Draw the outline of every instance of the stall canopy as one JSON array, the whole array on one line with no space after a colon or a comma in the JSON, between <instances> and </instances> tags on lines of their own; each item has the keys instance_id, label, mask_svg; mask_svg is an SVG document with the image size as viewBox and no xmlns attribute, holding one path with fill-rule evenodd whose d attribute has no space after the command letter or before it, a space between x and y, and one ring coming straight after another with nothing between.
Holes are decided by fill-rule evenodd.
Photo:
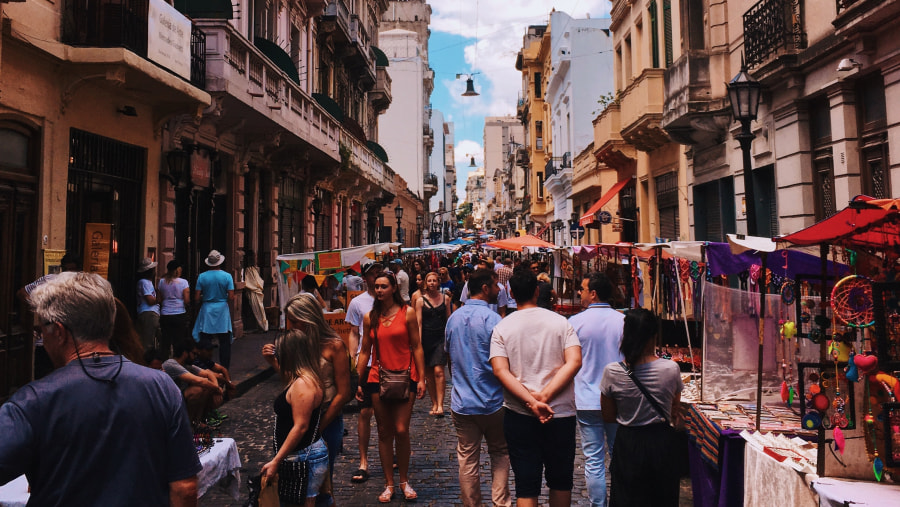
<instances>
[{"instance_id":1,"label":"stall canopy","mask_svg":"<svg viewBox=\"0 0 900 507\"><path fill-rule=\"evenodd\" d=\"M777 241L790 243L794 245L813 245L825 243L840 244L853 247L896 248L900 247L900 199L875 199L865 196L858 196L850 202L849 206L832 216L800 231L777 238Z\"/></svg>"},{"instance_id":2,"label":"stall canopy","mask_svg":"<svg viewBox=\"0 0 900 507\"><path fill-rule=\"evenodd\" d=\"M579 218L579 225L583 226L592 223L595 219L596 213L607 203L633 179L630 176L621 180L612 187L583 215Z\"/></svg>"},{"instance_id":3,"label":"stall canopy","mask_svg":"<svg viewBox=\"0 0 900 507\"><path fill-rule=\"evenodd\" d=\"M514 251L521 251L524 247L541 248L555 248L555 245L547 242L531 235L525 235L523 236L510 238L486 243L486 246Z\"/></svg>"},{"instance_id":4,"label":"stall canopy","mask_svg":"<svg viewBox=\"0 0 900 507\"><path fill-rule=\"evenodd\" d=\"M460 238L457 238L453 240L447 243L447 244L452 245L461 245L465 246L474 244L474 242Z\"/></svg>"},{"instance_id":5,"label":"stall canopy","mask_svg":"<svg viewBox=\"0 0 900 507\"><path fill-rule=\"evenodd\" d=\"M359 273L361 266L375 261L377 255L400 250L400 243L380 243L336 250L298 253L278 255L276 259L279 267L279 276L277 276L277 285L280 305L283 309L288 300L299 292L301 280L307 276L315 276L317 284L321 285L329 274L333 274L339 281L343 278L344 270L351 267Z\"/></svg>"}]
</instances>

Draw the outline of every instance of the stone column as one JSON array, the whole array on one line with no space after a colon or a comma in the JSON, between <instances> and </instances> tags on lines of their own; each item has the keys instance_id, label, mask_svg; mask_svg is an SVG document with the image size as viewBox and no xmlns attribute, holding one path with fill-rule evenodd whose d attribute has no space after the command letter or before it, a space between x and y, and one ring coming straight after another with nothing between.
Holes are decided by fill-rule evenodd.
<instances>
[{"instance_id":1,"label":"stone column","mask_svg":"<svg viewBox=\"0 0 900 507\"><path fill-rule=\"evenodd\" d=\"M831 126L832 152L835 183L835 202L837 211L842 209L846 203L855 196L861 194L860 170L858 116L856 105L856 93L852 82L842 81L827 90L829 103L831 110L830 120Z\"/></svg>"}]
</instances>

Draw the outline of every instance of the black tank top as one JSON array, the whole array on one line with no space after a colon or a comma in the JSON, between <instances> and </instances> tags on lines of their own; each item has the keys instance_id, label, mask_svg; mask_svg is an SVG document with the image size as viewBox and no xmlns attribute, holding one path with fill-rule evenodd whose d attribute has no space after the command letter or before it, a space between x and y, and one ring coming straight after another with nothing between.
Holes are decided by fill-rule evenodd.
<instances>
[{"instance_id":1,"label":"black tank top","mask_svg":"<svg viewBox=\"0 0 900 507\"><path fill-rule=\"evenodd\" d=\"M292 409L286 398L286 393L290 386L288 386L274 399L274 411L276 415L275 430L275 440L274 444L276 453L283 444L294 423L293 418ZM320 406L313 410L307 429L297 446L291 452L303 449L316 441L320 437L319 426L322 411Z\"/></svg>"},{"instance_id":2,"label":"black tank top","mask_svg":"<svg viewBox=\"0 0 900 507\"><path fill-rule=\"evenodd\" d=\"M423 295L422 320L422 325L423 331L439 331L443 332L446 326L446 316L445 297L441 297L442 301L440 305L436 307L431 304L427 297Z\"/></svg>"}]
</instances>

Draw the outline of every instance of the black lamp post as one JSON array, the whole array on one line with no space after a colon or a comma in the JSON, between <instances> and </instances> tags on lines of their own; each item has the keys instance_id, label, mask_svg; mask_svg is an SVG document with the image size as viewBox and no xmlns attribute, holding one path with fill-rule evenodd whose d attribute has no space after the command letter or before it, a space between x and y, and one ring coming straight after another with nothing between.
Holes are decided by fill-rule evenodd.
<instances>
[{"instance_id":1,"label":"black lamp post","mask_svg":"<svg viewBox=\"0 0 900 507\"><path fill-rule=\"evenodd\" d=\"M395 211L395 215L397 222L397 238L398 242L402 242L401 224L401 220L403 215L403 210L402 206L398 203L394 210Z\"/></svg>"},{"instance_id":2,"label":"black lamp post","mask_svg":"<svg viewBox=\"0 0 900 507\"><path fill-rule=\"evenodd\" d=\"M755 194L752 175L750 147L755 136L750 129L750 122L756 119L762 85L749 74L746 65L742 60L742 66L740 72L727 84L734 119L741 123L741 131L736 137L740 144L743 157L743 167L747 221L747 234L753 236L758 235Z\"/></svg>"},{"instance_id":3,"label":"black lamp post","mask_svg":"<svg viewBox=\"0 0 900 507\"><path fill-rule=\"evenodd\" d=\"M423 218L420 214L416 217L417 235L418 241L419 241L421 245L422 236L423 222Z\"/></svg>"},{"instance_id":4,"label":"black lamp post","mask_svg":"<svg viewBox=\"0 0 900 507\"><path fill-rule=\"evenodd\" d=\"M319 196L317 191L316 195L312 201L311 206L313 215L316 226L317 226L320 217L322 213L323 204L322 200Z\"/></svg>"}]
</instances>

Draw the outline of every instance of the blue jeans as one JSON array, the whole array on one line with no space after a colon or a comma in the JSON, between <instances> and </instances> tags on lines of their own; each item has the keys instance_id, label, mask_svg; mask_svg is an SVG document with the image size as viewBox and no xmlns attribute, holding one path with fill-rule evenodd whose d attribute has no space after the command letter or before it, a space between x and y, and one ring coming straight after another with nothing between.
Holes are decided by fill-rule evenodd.
<instances>
[{"instance_id":1,"label":"blue jeans","mask_svg":"<svg viewBox=\"0 0 900 507\"><path fill-rule=\"evenodd\" d=\"M606 449L605 444L609 444L609 454L612 455L616 432L618 423L604 423L600 410L578 410L576 416L581 435L581 442L585 459L584 463L586 484L592 507L605 507L607 503L607 488L605 459Z\"/></svg>"},{"instance_id":2,"label":"blue jeans","mask_svg":"<svg viewBox=\"0 0 900 507\"><path fill-rule=\"evenodd\" d=\"M333 479L333 473L334 465L337 455L342 452L342 443L344 427L342 418L339 416L323 430L322 437L328 448L328 477ZM316 505L322 507L326 507L334 504L334 500L331 494L326 492L320 492L317 497L316 501Z\"/></svg>"},{"instance_id":3,"label":"blue jeans","mask_svg":"<svg viewBox=\"0 0 900 507\"><path fill-rule=\"evenodd\" d=\"M320 439L310 445L308 448L302 449L285 457L284 461L301 461L304 457L307 465L307 473L305 479L307 489L306 494L306 498L316 497L328 471L328 450L324 440Z\"/></svg>"}]
</instances>

